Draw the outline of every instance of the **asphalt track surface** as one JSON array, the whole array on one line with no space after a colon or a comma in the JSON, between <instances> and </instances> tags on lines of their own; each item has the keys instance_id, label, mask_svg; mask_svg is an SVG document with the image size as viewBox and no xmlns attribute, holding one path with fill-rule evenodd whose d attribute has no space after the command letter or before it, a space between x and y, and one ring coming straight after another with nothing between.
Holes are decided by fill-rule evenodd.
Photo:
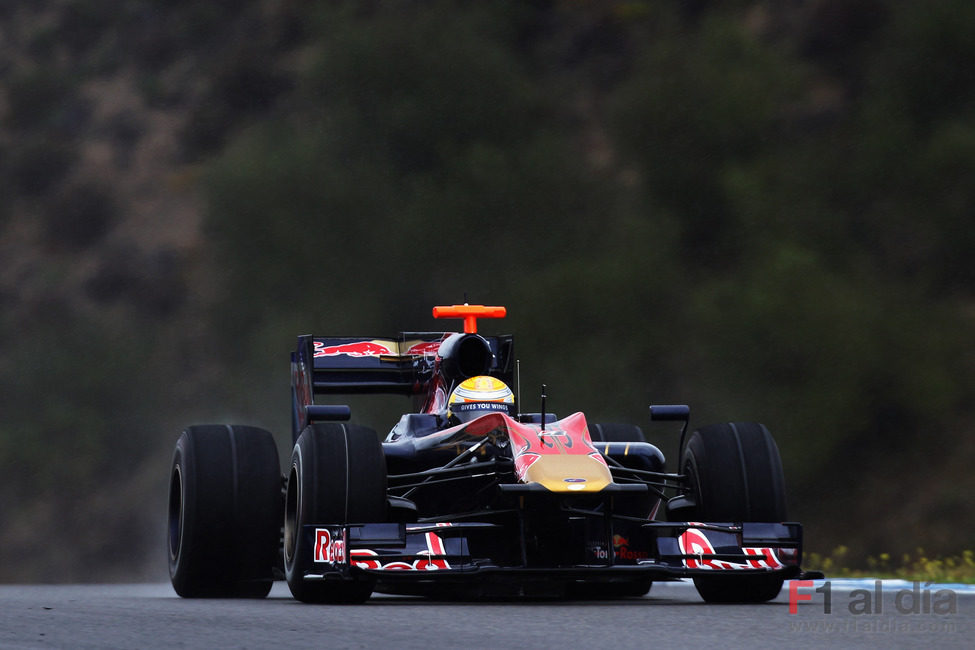
<instances>
[{"instance_id":1,"label":"asphalt track surface","mask_svg":"<svg viewBox=\"0 0 975 650\"><path fill-rule=\"evenodd\" d=\"M178 598L168 584L130 585L0 585L0 648L397 648L527 648L594 649L714 647L793 648L797 647L972 648L975 629L975 588L885 581L831 581L830 612L826 613L825 593L815 591L823 582L798 586L796 612L790 615L788 584L776 601L761 605L708 605L701 601L690 583L656 583L647 597L614 601L437 602L414 598L376 595L362 606L305 605L292 600L285 583L276 583L267 600L186 600Z\"/></svg>"}]
</instances>

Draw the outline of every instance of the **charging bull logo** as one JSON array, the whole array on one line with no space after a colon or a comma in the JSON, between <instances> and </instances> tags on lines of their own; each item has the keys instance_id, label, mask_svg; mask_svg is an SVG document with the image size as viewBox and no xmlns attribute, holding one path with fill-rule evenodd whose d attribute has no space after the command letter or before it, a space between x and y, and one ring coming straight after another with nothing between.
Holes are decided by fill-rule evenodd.
<instances>
[{"instance_id":1,"label":"charging bull logo","mask_svg":"<svg viewBox=\"0 0 975 650\"><path fill-rule=\"evenodd\" d=\"M390 348L382 344L375 341L363 341L330 346L326 346L324 342L316 341L314 344L314 358L344 355L354 357L362 357L386 355L390 355L394 354Z\"/></svg>"},{"instance_id":2,"label":"charging bull logo","mask_svg":"<svg viewBox=\"0 0 975 650\"><path fill-rule=\"evenodd\" d=\"M631 549L629 539L616 533L613 537L614 552L616 557L623 560L635 560L648 558L648 553L645 551Z\"/></svg>"}]
</instances>

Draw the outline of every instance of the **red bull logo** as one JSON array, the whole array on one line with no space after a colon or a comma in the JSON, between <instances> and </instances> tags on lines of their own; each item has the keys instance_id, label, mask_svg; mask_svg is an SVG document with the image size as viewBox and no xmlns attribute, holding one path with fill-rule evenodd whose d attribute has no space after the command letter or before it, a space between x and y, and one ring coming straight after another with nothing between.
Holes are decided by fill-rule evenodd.
<instances>
[{"instance_id":1,"label":"red bull logo","mask_svg":"<svg viewBox=\"0 0 975 650\"><path fill-rule=\"evenodd\" d=\"M324 342L316 341L314 344L314 358L344 355L354 357L364 357L386 355L390 355L394 354L392 350L385 345L372 341L362 341L330 346L326 346Z\"/></svg>"},{"instance_id":2,"label":"red bull logo","mask_svg":"<svg viewBox=\"0 0 975 650\"><path fill-rule=\"evenodd\" d=\"M698 556L696 557L685 557L684 562L686 567L694 569L732 570L749 569L780 569L784 566L777 556L775 549L766 547L742 547L742 553L750 558L745 563L741 563L707 557L716 554L715 548L702 530L691 527L683 532L678 539L679 549L687 556ZM688 522L693 525L703 525L696 522Z\"/></svg>"},{"instance_id":3,"label":"red bull logo","mask_svg":"<svg viewBox=\"0 0 975 650\"><path fill-rule=\"evenodd\" d=\"M384 563L381 556L375 551L370 549L353 549L350 553L350 561L356 567L369 570L395 570L424 571L450 569L451 567L446 558L447 552L442 538L434 532L426 532L425 537L426 548L418 552L415 559L411 562L401 560ZM437 527L451 526L451 523L438 523Z\"/></svg>"},{"instance_id":4,"label":"red bull logo","mask_svg":"<svg viewBox=\"0 0 975 650\"><path fill-rule=\"evenodd\" d=\"M696 560L690 557L685 558L684 563L688 568L698 568L721 569L729 568L726 562L703 557L707 555L712 555L716 552L710 541L703 532L696 528L687 528L678 539L679 547L682 553L688 556L697 556ZM688 522L692 524L701 525L694 522Z\"/></svg>"},{"instance_id":5,"label":"red bull logo","mask_svg":"<svg viewBox=\"0 0 975 650\"><path fill-rule=\"evenodd\" d=\"M345 562L345 543L344 539L333 537L331 532L327 529L318 528L315 532L314 563L340 563Z\"/></svg>"}]
</instances>

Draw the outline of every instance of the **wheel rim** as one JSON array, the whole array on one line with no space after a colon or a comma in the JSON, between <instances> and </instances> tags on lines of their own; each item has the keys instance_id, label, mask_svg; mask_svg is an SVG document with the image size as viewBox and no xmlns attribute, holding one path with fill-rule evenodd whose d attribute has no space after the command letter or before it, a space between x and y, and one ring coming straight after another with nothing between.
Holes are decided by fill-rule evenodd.
<instances>
[{"instance_id":1,"label":"wheel rim","mask_svg":"<svg viewBox=\"0 0 975 650\"><path fill-rule=\"evenodd\" d=\"M182 542L184 507L184 494L181 468L178 464L174 467L170 487L168 526L169 530L169 543L170 561L175 562L179 555Z\"/></svg>"},{"instance_id":2,"label":"wheel rim","mask_svg":"<svg viewBox=\"0 0 975 650\"><path fill-rule=\"evenodd\" d=\"M284 532L284 549L286 562L290 564L294 558L298 535L298 517L299 507L298 470L296 465L292 465L287 486L285 509Z\"/></svg>"}]
</instances>

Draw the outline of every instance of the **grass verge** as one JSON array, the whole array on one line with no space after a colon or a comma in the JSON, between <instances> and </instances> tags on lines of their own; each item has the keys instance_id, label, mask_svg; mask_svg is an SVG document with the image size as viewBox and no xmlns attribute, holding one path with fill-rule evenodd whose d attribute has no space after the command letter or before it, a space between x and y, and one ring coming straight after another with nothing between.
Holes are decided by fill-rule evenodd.
<instances>
[{"instance_id":1,"label":"grass verge","mask_svg":"<svg viewBox=\"0 0 975 650\"><path fill-rule=\"evenodd\" d=\"M913 554L906 553L896 558L885 552L876 557L867 557L867 567L850 567L847 559L848 547L838 546L828 555L813 552L804 554L803 565L805 569L822 571L827 577L848 578L871 577L901 579L911 581L946 583L975 583L975 552L967 549L957 556L939 557L929 557L921 547Z\"/></svg>"}]
</instances>

